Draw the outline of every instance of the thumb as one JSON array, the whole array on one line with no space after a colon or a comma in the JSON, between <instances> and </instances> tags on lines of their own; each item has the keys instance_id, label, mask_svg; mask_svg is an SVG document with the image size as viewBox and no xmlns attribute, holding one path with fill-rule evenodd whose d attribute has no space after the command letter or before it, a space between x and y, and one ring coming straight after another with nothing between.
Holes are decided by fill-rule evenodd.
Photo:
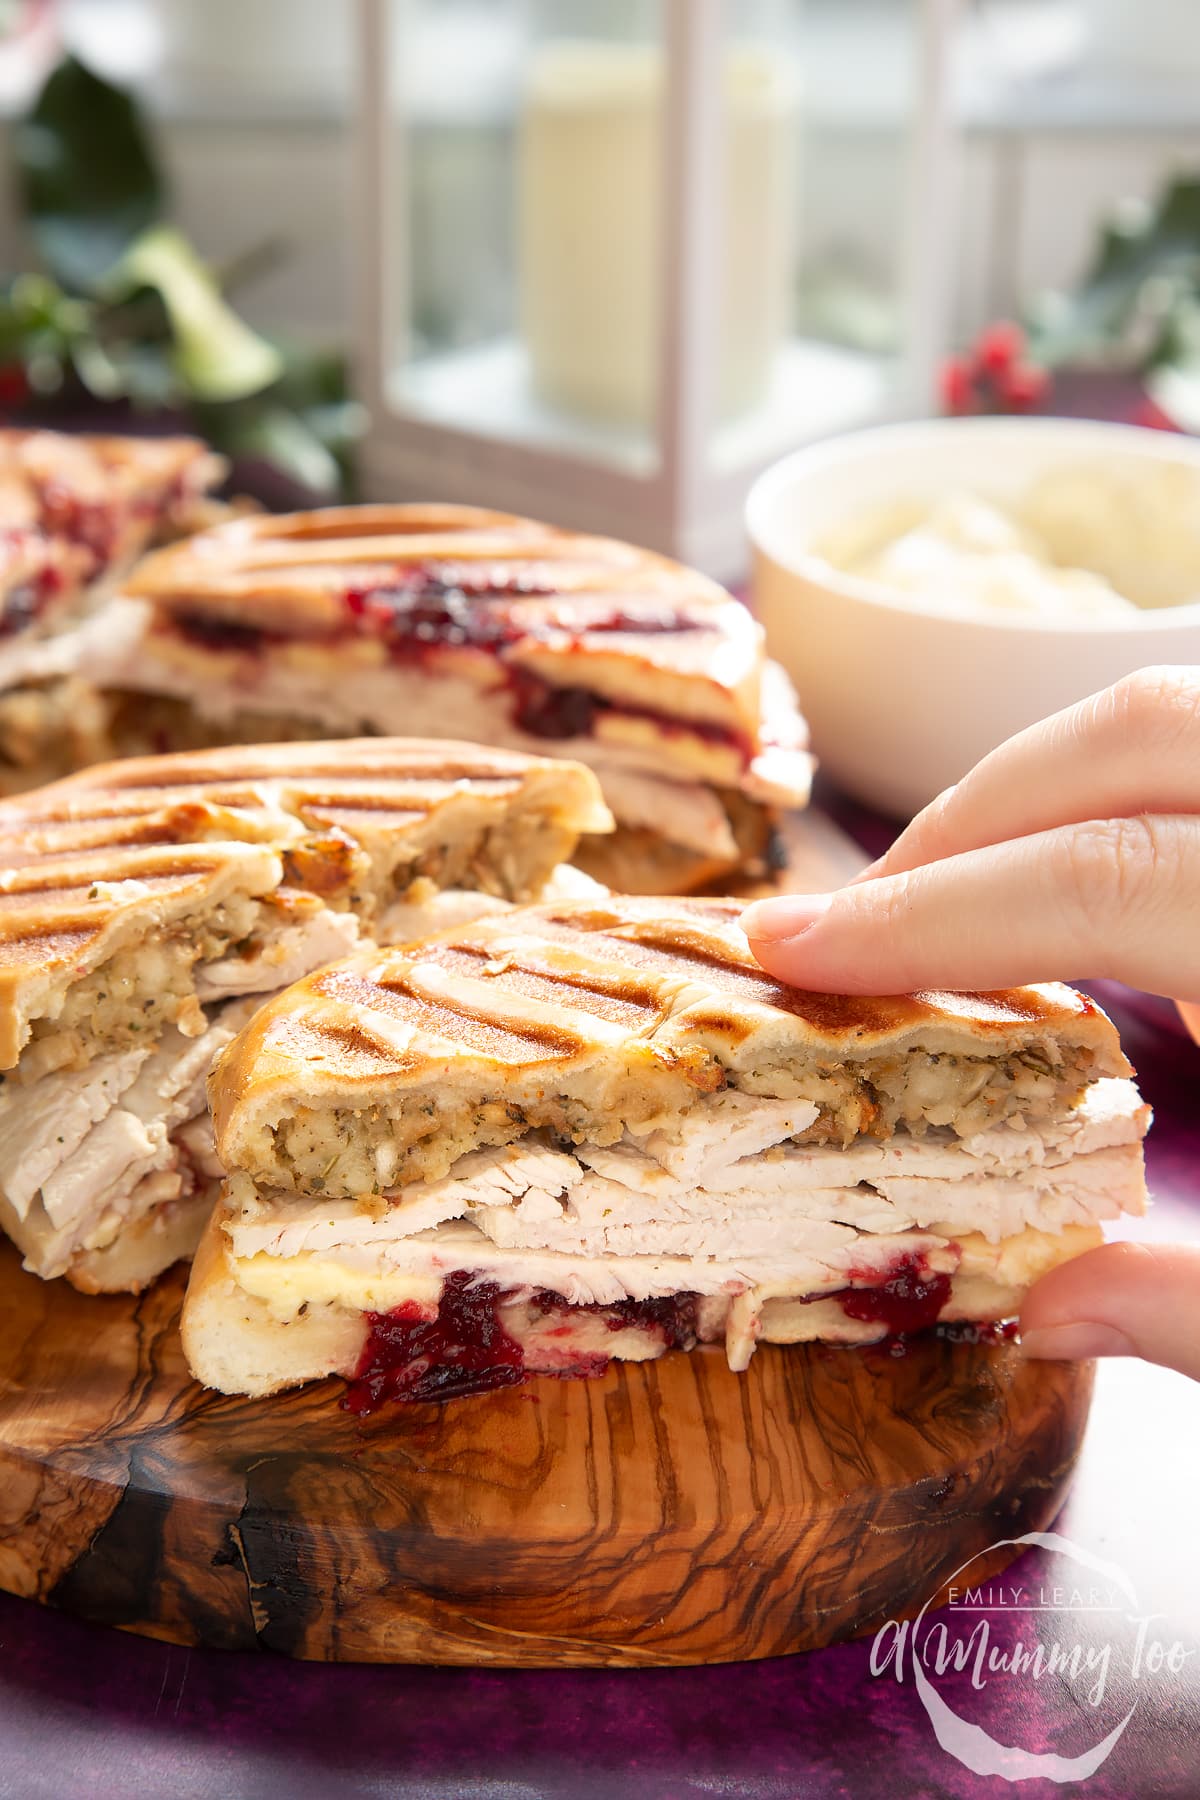
<instances>
[{"instance_id":1,"label":"thumb","mask_svg":"<svg viewBox=\"0 0 1200 1800\"><path fill-rule=\"evenodd\" d=\"M1176 1246L1129 1242L1102 1246L1055 1268L1032 1287L1020 1314L1022 1354L1035 1359L1076 1360L1100 1356L1135 1355L1200 1380L1200 1244Z\"/></svg>"}]
</instances>

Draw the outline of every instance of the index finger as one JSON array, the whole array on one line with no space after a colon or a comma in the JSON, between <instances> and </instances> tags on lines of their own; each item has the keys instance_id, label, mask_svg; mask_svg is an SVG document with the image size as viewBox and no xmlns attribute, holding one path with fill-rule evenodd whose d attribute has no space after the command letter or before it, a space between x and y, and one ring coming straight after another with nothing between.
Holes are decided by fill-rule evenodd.
<instances>
[{"instance_id":1,"label":"index finger","mask_svg":"<svg viewBox=\"0 0 1200 1800\"><path fill-rule=\"evenodd\" d=\"M1147 814L1200 813L1200 667L1167 666L1146 669L1010 738L916 817L886 854L856 879L890 876L956 855L1061 826Z\"/></svg>"}]
</instances>

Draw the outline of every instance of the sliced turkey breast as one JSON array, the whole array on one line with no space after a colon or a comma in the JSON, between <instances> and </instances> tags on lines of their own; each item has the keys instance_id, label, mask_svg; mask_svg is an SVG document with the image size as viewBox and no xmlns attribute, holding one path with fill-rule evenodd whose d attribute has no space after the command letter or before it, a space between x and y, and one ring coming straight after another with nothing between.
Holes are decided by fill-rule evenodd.
<instances>
[{"instance_id":1,"label":"sliced turkey breast","mask_svg":"<svg viewBox=\"0 0 1200 1800\"><path fill-rule=\"evenodd\" d=\"M104 1247L124 1225L148 1211L189 1194L197 1171L210 1178L217 1171L205 1105L205 1083L214 1058L244 1024L256 1004L250 999L227 1004L208 1019L201 1036L187 1037L173 1027L144 1049L98 1059L81 1070L58 1070L25 1087L0 1089L0 1165L5 1168L0 1220L25 1254L26 1265L47 1279L64 1273L77 1253Z\"/></svg>"},{"instance_id":2,"label":"sliced turkey breast","mask_svg":"<svg viewBox=\"0 0 1200 1800\"><path fill-rule=\"evenodd\" d=\"M817 1110L808 1102L755 1099L732 1090L708 1097L671 1126L605 1148L584 1144L566 1151L535 1135L512 1144L468 1153L440 1180L413 1183L368 1201L276 1198L251 1205L231 1230L235 1255L289 1256L383 1247L455 1219L468 1218L497 1246L585 1256L676 1256L690 1258L801 1256L843 1246L859 1234L932 1231L943 1239L976 1232L993 1244L1029 1227L1050 1231L1142 1210L1146 1196L1139 1141L1146 1110L1131 1082L1113 1080L1089 1095L1076 1121L1041 1135L1000 1126L974 1140L974 1154L929 1139L808 1150L787 1140L809 1126ZM1007 1160L1010 1139L1018 1154Z\"/></svg>"},{"instance_id":3,"label":"sliced turkey breast","mask_svg":"<svg viewBox=\"0 0 1200 1800\"><path fill-rule=\"evenodd\" d=\"M359 938L359 920L354 913L322 909L295 922L263 930L254 937L245 953L234 952L218 960L200 965L195 972L196 997L203 1004L245 994L260 994L284 987L320 965L338 960L354 948Z\"/></svg>"}]
</instances>

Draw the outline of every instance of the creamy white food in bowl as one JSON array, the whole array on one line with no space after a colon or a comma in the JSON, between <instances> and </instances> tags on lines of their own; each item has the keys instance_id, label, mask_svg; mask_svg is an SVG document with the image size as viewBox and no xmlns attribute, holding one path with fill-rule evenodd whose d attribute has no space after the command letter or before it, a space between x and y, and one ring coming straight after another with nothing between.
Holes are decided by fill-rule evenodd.
<instances>
[{"instance_id":1,"label":"creamy white food in bowl","mask_svg":"<svg viewBox=\"0 0 1200 1800\"><path fill-rule=\"evenodd\" d=\"M1169 433L1077 420L978 418L881 427L812 445L769 469L752 488L746 514L754 555L754 599L773 653L796 681L821 762L839 786L895 815L915 811L1013 732L1149 663L1200 663L1200 442Z\"/></svg>"}]
</instances>

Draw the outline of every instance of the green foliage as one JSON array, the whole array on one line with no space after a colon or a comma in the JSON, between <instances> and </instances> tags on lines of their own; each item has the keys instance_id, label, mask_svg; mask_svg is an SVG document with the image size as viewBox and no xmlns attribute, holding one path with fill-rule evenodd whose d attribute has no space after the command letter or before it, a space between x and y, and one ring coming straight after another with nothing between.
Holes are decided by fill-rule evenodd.
<instances>
[{"instance_id":1,"label":"green foliage","mask_svg":"<svg viewBox=\"0 0 1200 1800\"><path fill-rule=\"evenodd\" d=\"M15 135L15 160L21 201L36 244L49 273L67 289L91 291L137 236L163 215L163 188L148 138L134 101L69 56L51 73L29 116L18 125Z\"/></svg>"},{"instance_id":2,"label":"green foliage","mask_svg":"<svg viewBox=\"0 0 1200 1800\"><path fill-rule=\"evenodd\" d=\"M1044 366L1097 365L1140 373L1152 398L1181 425L1190 430L1200 429L1200 176L1178 176L1169 181L1153 206L1127 204L1103 225L1096 252L1079 285L1070 293L1046 296L1032 309L1030 354Z\"/></svg>"},{"instance_id":3,"label":"green foliage","mask_svg":"<svg viewBox=\"0 0 1200 1800\"><path fill-rule=\"evenodd\" d=\"M105 279L105 288L116 299L129 300L146 287L158 293L170 327L175 365L183 389L192 398L205 401L237 400L260 392L278 380L284 368L280 352L255 333L224 303L216 279L176 228L158 224L140 233Z\"/></svg>"},{"instance_id":4,"label":"green foliage","mask_svg":"<svg viewBox=\"0 0 1200 1800\"><path fill-rule=\"evenodd\" d=\"M81 390L99 401L125 401L139 408L184 411L208 439L228 453L258 456L322 496L338 497L350 487L353 443L363 427L362 409L350 402L343 358L273 343L251 329L228 304L225 290L278 254L278 246L253 247L223 276L164 218L164 188L147 132L134 99L68 57L50 76L31 113L16 130L15 159L19 196L45 271L17 274L0 292L0 365L21 364L35 399Z\"/></svg>"}]
</instances>

